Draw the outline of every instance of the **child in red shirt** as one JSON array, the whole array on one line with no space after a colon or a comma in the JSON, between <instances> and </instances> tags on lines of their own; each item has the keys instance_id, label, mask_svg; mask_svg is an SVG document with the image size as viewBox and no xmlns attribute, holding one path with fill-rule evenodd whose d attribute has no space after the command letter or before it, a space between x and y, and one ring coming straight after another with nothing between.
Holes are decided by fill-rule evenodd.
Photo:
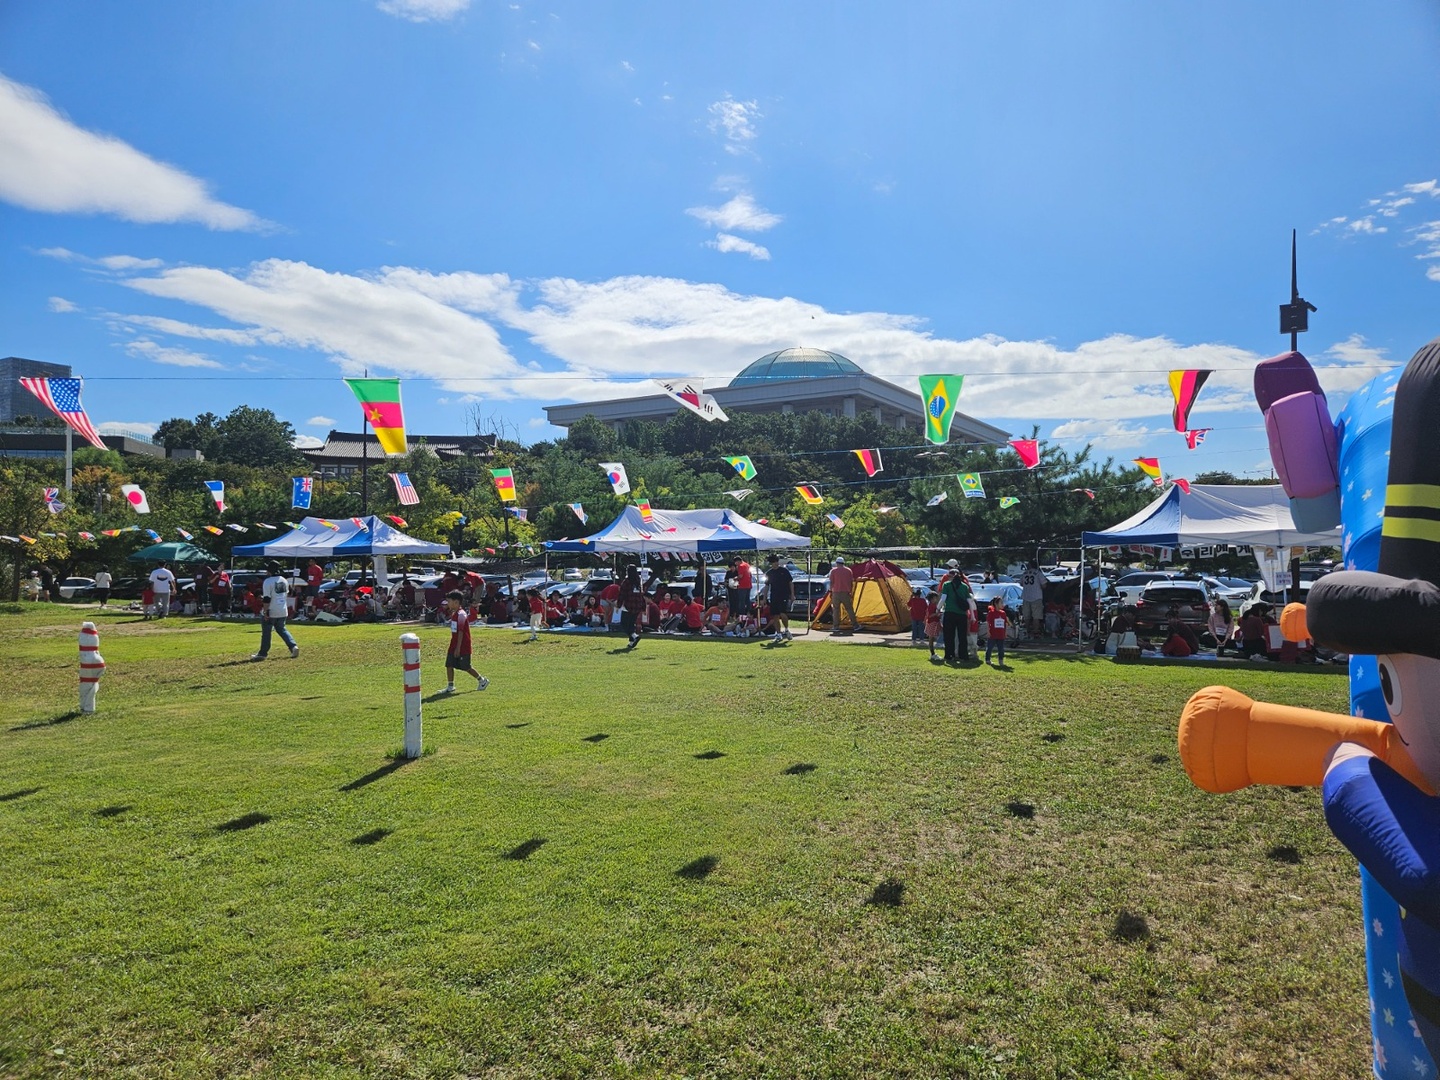
<instances>
[{"instance_id":1,"label":"child in red shirt","mask_svg":"<svg viewBox=\"0 0 1440 1080\"><path fill-rule=\"evenodd\" d=\"M531 635L530 642L538 639L538 630L545 627L545 604L538 589L528 590L527 606L530 618Z\"/></svg>"},{"instance_id":2,"label":"child in red shirt","mask_svg":"<svg viewBox=\"0 0 1440 1080\"><path fill-rule=\"evenodd\" d=\"M455 692L454 675L455 670L466 671L477 679L477 689L484 690L488 685L488 680L477 672L471 665L471 640L469 624L469 614L462 606L463 596L459 590L452 590L447 594L445 612L452 636L446 658L447 687L440 693L449 694Z\"/></svg>"},{"instance_id":3,"label":"child in red shirt","mask_svg":"<svg viewBox=\"0 0 1440 1080\"><path fill-rule=\"evenodd\" d=\"M698 600L692 599L684 608L683 615L685 622L685 629L691 633L699 633L703 626L703 614L704 610Z\"/></svg>"},{"instance_id":4,"label":"child in red shirt","mask_svg":"<svg viewBox=\"0 0 1440 1080\"><path fill-rule=\"evenodd\" d=\"M998 649L1000 667L1004 668L1004 658L1006 639L1008 628L1008 616L1001 601L998 597L991 602L987 614L987 637L985 663L990 666L992 649Z\"/></svg>"},{"instance_id":5,"label":"child in red shirt","mask_svg":"<svg viewBox=\"0 0 1440 1080\"><path fill-rule=\"evenodd\" d=\"M921 589L915 589L912 596L908 602L908 609L911 621L912 645L919 645L924 643L926 639L925 630L925 623L928 612L928 606Z\"/></svg>"}]
</instances>

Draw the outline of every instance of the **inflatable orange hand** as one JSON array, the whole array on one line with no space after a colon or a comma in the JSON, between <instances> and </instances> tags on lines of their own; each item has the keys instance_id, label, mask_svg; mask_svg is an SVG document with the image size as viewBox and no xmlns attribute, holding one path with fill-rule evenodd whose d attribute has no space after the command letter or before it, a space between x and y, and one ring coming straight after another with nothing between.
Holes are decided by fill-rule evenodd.
<instances>
[{"instance_id":1,"label":"inflatable orange hand","mask_svg":"<svg viewBox=\"0 0 1440 1080\"><path fill-rule=\"evenodd\" d=\"M1306 617L1306 606L1301 603L1289 603L1282 611L1279 622L1284 639L1291 642L1302 642L1310 638Z\"/></svg>"},{"instance_id":2,"label":"inflatable orange hand","mask_svg":"<svg viewBox=\"0 0 1440 1080\"><path fill-rule=\"evenodd\" d=\"M1421 789L1431 790L1405 751L1391 724L1350 716L1253 701L1245 695L1228 687L1210 686L1193 695L1182 712L1179 730L1179 751L1186 773L1197 787L1213 793L1231 792L1252 784L1318 786L1323 781L1326 758L1335 746L1346 741L1364 746Z\"/></svg>"}]
</instances>

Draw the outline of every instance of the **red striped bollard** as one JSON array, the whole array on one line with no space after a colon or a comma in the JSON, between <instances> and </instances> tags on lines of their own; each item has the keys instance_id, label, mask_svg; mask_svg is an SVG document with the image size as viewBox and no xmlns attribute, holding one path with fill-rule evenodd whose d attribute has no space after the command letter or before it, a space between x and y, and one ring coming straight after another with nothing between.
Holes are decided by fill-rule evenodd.
<instances>
[{"instance_id":1,"label":"red striped bollard","mask_svg":"<svg viewBox=\"0 0 1440 1080\"><path fill-rule=\"evenodd\" d=\"M422 713L420 663L420 641L417 635L408 633L401 635L404 678L404 756L408 759L418 758L422 752Z\"/></svg>"},{"instance_id":2,"label":"red striped bollard","mask_svg":"<svg viewBox=\"0 0 1440 1080\"><path fill-rule=\"evenodd\" d=\"M80 711L85 714L93 714L96 710L98 685L106 665L99 651L99 635L93 622L85 621L82 626L79 636L79 701Z\"/></svg>"}]
</instances>

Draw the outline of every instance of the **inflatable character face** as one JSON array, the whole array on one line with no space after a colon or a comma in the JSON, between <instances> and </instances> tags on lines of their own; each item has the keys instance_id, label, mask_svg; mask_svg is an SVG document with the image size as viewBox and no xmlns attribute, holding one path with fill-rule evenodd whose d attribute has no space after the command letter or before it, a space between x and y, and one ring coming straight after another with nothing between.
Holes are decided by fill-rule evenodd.
<instances>
[{"instance_id":1,"label":"inflatable character face","mask_svg":"<svg viewBox=\"0 0 1440 1080\"><path fill-rule=\"evenodd\" d=\"M1404 653L1392 653L1377 657L1379 678L1388 713L1408 754L1436 791L1440 791L1440 660Z\"/></svg>"}]
</instances>

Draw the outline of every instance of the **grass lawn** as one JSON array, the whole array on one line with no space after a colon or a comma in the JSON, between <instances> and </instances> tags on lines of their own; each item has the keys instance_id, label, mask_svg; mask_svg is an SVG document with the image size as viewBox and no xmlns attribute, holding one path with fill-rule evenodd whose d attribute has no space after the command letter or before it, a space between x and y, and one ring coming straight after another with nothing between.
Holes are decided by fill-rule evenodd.
<instances>
[{"instance_id":1,"label":"grass lawn","mask_svg":"<svg viewBox=\"0 0 1440 1080\"><path fill-rule=\"evenodd\" d=\"M5 709L0 744L0 1076L189 1076L1362 1077L1370 1066L1356 866L1325 828L1317 792L1265 789L1213 797L1191 788L1176 758L1175 727L1182 703L1216 671L1011 654L1012 671L932 669L922 651L806 642L775 649L748 642L649 640L627 655L617 639L476 632L476 664L492 686L425 703L426 757L404 764L399 627L295 627L302 654L250 665L258 627L34 605L1 617ZM1255 698L1344 711L1348 683L1337 675L1236 669L1223 679ZM76 716L76 633L84 617L96 618L108 667L95 716ZM444 632L421 629L426 695L443 684Z\"/></svg>"}]
</instances>

